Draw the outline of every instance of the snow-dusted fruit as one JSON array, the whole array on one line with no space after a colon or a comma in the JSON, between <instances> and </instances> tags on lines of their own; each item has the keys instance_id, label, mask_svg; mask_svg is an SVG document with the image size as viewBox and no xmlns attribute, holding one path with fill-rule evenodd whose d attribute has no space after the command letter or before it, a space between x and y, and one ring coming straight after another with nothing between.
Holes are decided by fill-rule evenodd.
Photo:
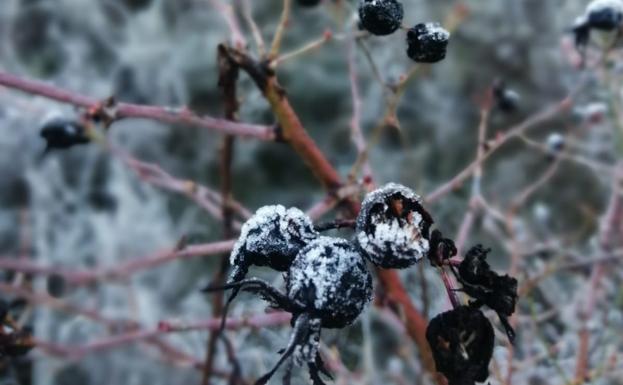
<instances>
[{"instance_id":1,"label":"snow-dusted fruit","mask_svg":"<svg viewBox=\"0 0 623 385\"><path fill-rule=\"evenodd\" d=\"M372 279L365 262L357 248L349 242L342 239L323 236L313 241L299 252L290 269L286 283L289 297L303 304L308 312L312 317L321 319L323 328L342 328L352 323L358 316L371 299L372 293Z\"/></svg>"},{"instance_id":2,"label":"snow-dusted fruit","mask_svg":"<svg viewBox=\"0 0 623 385\"><path fill-rule=\"evenodd\" d=\"M356 223L356 242L366 258L376 265L385 268L405 268L412 265L428 254L429 248L429 231L433 221L429 213L423 208L421 198L410 189L398 184L390 183L367 195L362 203L362 207Z\"/></svg>"},{"instance_id":3,"label":"snow-dusted fruit","mask_svg":"<svg viewBox=\"0 0 623 385\"><path fill-rule=\"evenodd\" d=\"M76 145L88 143L89 139L85 132L84 127L79 122L61 118L56 118L44 123L40 131L40 135L46 140L46 150L53 149L65 149Z\"/></svg>"},{"instance_id":4,"label":"snow-dusted fruit","mask_svg":"<svg viewBox=\"0 0 623 385\"><path fill-rule=\"evenodd\" d=\"M586 11L586 18L589 26L595 29L609 31L619 28L623 21L623 0L595 0L588 4Z\"/></svg>"},{"instance_id":5,"label":"snow-dusted fruit","mask_svg":"<svg viewBox=\"0 0 623 385\"><path fill-rule=\"evenodd\" d=\"M449 32L441 27L439 23L421 23L408 30L407 35L407 55L416 62L431 63L439 62L445 58L450 34Z\"/></svg>"},{"instance_id":6,"label":"snow-dusted fruit","mask_svg":"<svg viewBox=\"0 0 623 385\"><path fill-rule=\"evenodd\" d=\"M250 266L267 266L278 271L286 271L300 250L311 241L317 238L319 234L314 228L312 221L307 215L297 208L286 208L280 204L261 207L242 227L241 232L230 256L230 262L232 266L232 270L229 281L237 281L244 278Z\"/></svg>"},{"instance_id":7,"label":"snow-dusted fruit","mask_svg":"<svg viewBox=\"0 0 623 385\"><path fill-rule=\"evenodd\" d=\"M400 28L404 15L403 7L401 3L396 0L362 0L359 6L359 16L362 28L375 35L387 35L391 34Z\"/></svg>"},{"instance_id":8,"label":"snow-dusted fruit","mask_svg":"<svg viewBox=\"0 0 623 385\"><path fill-rule=\"evenodd\" d=\"M488 366L492 356L494 344L494 331L489 321L479 309L469 306L462 306L438 315L430 321L426 331L426 337L432 351L437 371L443 373L450 385L466 385L485 381L489 375Z\"/></svg>"},{"instance_id":9,"label":"snow-dusted fruit","mask_svg":"<svg viewBox=\"0 0 623 385\"><path fill-rule=\"evenodd\" d=\"M555 132L547 136L546 142L546 146L549 153L553 155L557 154L562 151L565 147L565 140L564 136L559 133Z\"/></svg>"}]
</instances>

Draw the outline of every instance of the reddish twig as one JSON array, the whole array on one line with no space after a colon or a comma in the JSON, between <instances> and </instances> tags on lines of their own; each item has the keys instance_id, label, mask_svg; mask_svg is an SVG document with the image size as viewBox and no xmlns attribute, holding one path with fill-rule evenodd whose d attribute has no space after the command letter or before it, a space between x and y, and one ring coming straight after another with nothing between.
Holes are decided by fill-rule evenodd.
<instances>
[{"instance_id":1,"label":"reddish twig","mask_svg":"<svg viewBox=\"0 0 623 385\"><path fill-rule=\"evenodd\" d=\"M208 116L200 116L186 108L177 108L121 103L117 103L114 107L114 113L113 120L118 120L126 118L143 118L173 124L192 126L209 129L220 133L246 137L251 137L262 140L270 141L275 139L275 131L273 127L267 126L233 122L223 119L219 119ZM27 93L41 96L61 102L84 108L92 108L99 105L99 101L93 98L52 86L43 82L26 79L0 71L0 85L20 90Z\"/></svg>"}]
</instances>

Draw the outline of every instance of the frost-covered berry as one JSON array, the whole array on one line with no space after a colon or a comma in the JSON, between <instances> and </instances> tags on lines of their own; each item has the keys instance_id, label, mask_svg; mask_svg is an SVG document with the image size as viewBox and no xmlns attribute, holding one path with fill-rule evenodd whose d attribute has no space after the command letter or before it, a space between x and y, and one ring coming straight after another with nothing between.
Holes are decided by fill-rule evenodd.
<instances>
[{"instance_id":1,"label":"frost-covered berry","mask_svg":"<svg viewBox=\"0 0 623 385\"><path fill-rule=\"evenodd\" d=\"M431 63L439 62L445 58L448 42L450 37L450 33L441 27L439 23L421 23L408 30L407 35L407 55L416 62Z\"/></svg>"},{"instance_id":2,"label":"frost-covered berry","mask_svg":"<svg viewBox=\"0 0 623 385\"><path fill-rule=\"evenodd\" d=\"M474 382L484 382L489 375L488 366L493 354L494 340L494 332L490 322L481 311L470 306L461 306L438 315L430 321L425 335L432 351L437 371L443 373L450 385L461 385L474 384Z\"/></svg>"},{"instance_id":3,"label":"frost-covered berry","mask_svg":"<svg viewBox=\"0 0 623 385\"><path fill-rule=\"evenodd\" d=\"M357 318L371 298L372 294L372 279L365 262L357 248L349 242L342 239L323 236L313 241L299 252L290 269L286 281L288 297L303 304L311 317L321 319L323 328L341 328L350 324Z\"/></svg>"},{"instance_id":4,"label":"frost-covered berry","mask_svg":"<svg viewBox=\"0 0 623 385\"><path fill-rule=\"evenodd\" d=\"M46 150L53 149L65 149L76 145L88 143L89 139L85 132L85 128L78 122L61 118L56 118L45 123L40 130L40 136L46 140Z\"/></svg>"},{"instance_id":5,"label":"frost-covered berry","mask_svg":"<svg viewBox=\"0 0 623 385\"><path fill-rule=\"evenodd\" d=\"M262 206L242 227L241 232L230 256L230 262L233 268L230 277L230 282L242 279L246 274L250 266L267 266L278 271L286 271L300 250L311 241L319 236L314 228L310 218L298 208L286 208L281 205Z\"/></svg>"},{"instance_id":6,"label":"frost-covered berry","mask_svg":"<svg viewBox=\"0 0 623 385\"><path fill-rule=\"evenodd\" d=\"M404 15L403 7L401 3L396 0L363 0L359 6L359 16L362 28L375 35L387 35L391 34L400 28Z\"/></svg>"},{"instance_id":7,"label":"frost-covered berry","mask_svg":"<svg viewBox=\"0 0 623 385\"><path fill-rule=\"evenodd\" d=\"M565 140L564 136L559 133L555 132L547 136L546 142L546 146L549 153L553 155L557 154L563 150L565 146Z\"/></svg>"},{"instance_id":8,"label":"frost-covered berry","mask_svg":"<svg viewBox=\"0 0 623 385\"><path fill-rule=\"evenodd\" d=\"M368 194L362 203L361 211L357 219L355 239L359 247L367 258L376 265L385 268L405 268L412 265L428 254L429 248L429 229L433 222L432 218L428 212L423 208L421 198L410 189L398 184L390 183Z\"/></svg>"},{"instance_id":9,"label":"frost-covered berry","mask_svg":"<svg viewBox=\"0 0 623 385\"><path fill-rule=\"evenodd\" d=\"M588 4L586 11L586 16L588 24L591 28L602 30L609 31L619 28L623 20L623 1L619 0L595 0Z\"/></svg>"}]
</instances>

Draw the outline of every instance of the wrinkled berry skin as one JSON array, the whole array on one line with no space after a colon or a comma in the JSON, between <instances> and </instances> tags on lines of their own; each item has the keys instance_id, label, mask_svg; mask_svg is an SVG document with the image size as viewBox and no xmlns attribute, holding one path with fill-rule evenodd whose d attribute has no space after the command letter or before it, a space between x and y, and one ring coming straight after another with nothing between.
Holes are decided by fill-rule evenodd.
<instances>
[{"instance_id":1,"label":"wrinkled berry skin","mask_svg":"<svg viewBox=\"0 0 623 385\"><path fill-rule=\"evenodd\" d=\"M359 6L359 16L362 28L377 36L390 35L400 28L404 15L403 7L401 3L396 0L363 0Z\"/></svg>"},{"instance_id":2,"label":"wrinkled berry skin","mask_svg":"<svg viewBox=\"0 0 623 385\"><path fill-rule=\"evenodd\" d=\"M494 342L494 333L492 325L479 309L469 306L461 306L438 315L430 321L426 331L426 337L432 351L437 371L444 374L450 385L467 385L485 381L489 375L488 366L493 354Z\"/></svg>"},{"instance_id":3,"label":"wrinkled berry skin","mask_svg":"<svg viewBox=\"0 0 623 385\"><path fill-rule=\"evenodd\" d=\"M237 281L243 279L250 266L267 266L278 271L284 271L288 270L292 262L300 250L319 235L314 228L313 224L307 215L297 208L286 208L281 205L274 205L261 207L242 227L240 236L234 247L230 256L230 262L233 267L229 281Z\"/></svg>"},{"instance_id":4,"label":"wrinkled berry skin","mask_svg":"<svg viewBox=\"0 0 623 385\"><path fill-rule=\"evenodd\" d=\"M86 135L84 127L79 123L75 121L60 118L58 119L54 119L44 124L40 132L40 136L46 140L47 144L47 149L66 149L76 145L88 143L89 139Z\"/></svg>"},{"instance_id":5,"label":"wrinkled berry skin","mask_svg":"<svg viewBox=\"0 0 623 385\"><path fill-rule=\"evenodd\" d=\"M438 23L421 23L408 30L407 35L407 56L416 62L425 63L437 63L445 58L450 35L448 31L440 27Z\"/></svg>"},{"instance_id":6,"label":"wrinkled berry skin","mask_svg":"<svg viewBox=\"0 0 623 385\"><path fill-rule=\"evenodd\" d=\"M313 318L320 318L323 328L342 328L353 323L372 298L372 278L367 268L365 261L354 245L343 239L327 237L323 236L313 241L299 252L289 271L286 282L288 297L303 304L305 308L305 312Z\"/></svg>"},{"instance_id":7,"label":"wrinkled berry skin","mask_svg":"<svg viewBox=\"0 0 623 385\"><path fill-rule=\"evenodd\" d=\"M365 257L377 266L384 268L405 268L411 266L429 253L429 231L433 221L431 216L422 206L421 198L410 189L398 184L390 183L366 195L356 222L355 240Z\"/></svg>"},{"instance_id":8,"label":"wrinkled berry skin","mask_svg":"<svg viewBox=\"0 0 623 385\"><path fill-rule=\"evenodd\" d=\"M619 0L595 0L588 5L586 10L587 22L590 27L598 30L611 31L620 27L623 20L623 3Z\"/></svg>"}]
</instances>

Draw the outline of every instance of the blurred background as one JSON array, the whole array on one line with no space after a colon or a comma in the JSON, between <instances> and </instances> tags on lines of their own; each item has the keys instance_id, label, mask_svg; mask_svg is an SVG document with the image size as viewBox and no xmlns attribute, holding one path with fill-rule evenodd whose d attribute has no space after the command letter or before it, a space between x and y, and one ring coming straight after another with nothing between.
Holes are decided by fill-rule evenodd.
<instances>
[{"instance_id":1,"label":"blurred background","mask_svg":"<svg viewBox=\"0 0 623 385\"><path fill-rule=\"evenodd\" d=\"M592 36L583 68L569 29L588 3L580 0L518 0L438 1L404 0L405 25L436 20L453 28L446 59L436 65L422 66L406 86L397 108L399 127L383 124L392 94L381 82L394 85L414 65L406 55L404 31L386 37L360 36L356 45L349 40L356 27L356 1L325 0L317 7L302 7L295 0L281 51L290 53L330 31L334 38L280 63L277 75L302 123L340 173L346 177L358 155L350 136L353 111L348 55L352 53L361 103L361 130L370 143L369 160L375 183L401 182L425 197L463 170L476 158L481 108L494 82L504 81L515 108L505 109L494 103L488 119L487 138L493 140L576 91L568 106L508 141L485 162L478 190L471 179L428 205L438 227L449 237L462 236L464 249L479 242L492 248L491 265L500 272L509 271L520 280L520 300L515 321L518 338L512 354L501 333L496 342L490 384L623 384L623 301L621 257L623 227L607 222L613 192L617 163L621 158L623 61L616 47L608 52L601 36ZM80 111L71 106L0 86L0 262L15 259L64 271L85 271L120 264L174 247L183 236L189 244L223 240L222 224L189 198L148 184L118 156L95 144L43 154L45 143L39 135L40 125L52 116L77 117ZM101 100L113 94L121 102L187 107L204 114L222 117L223 105L217 85L216 46L233 37L221 9L232 4L251 53L258 52L243 11L247 5L263 37L269 44L279 21L281 0L1 0L0 5L0 71L39 80ZM20 358L2 358L0 384L43 385L98 384L199 384L208 331L169 333L160 339L183 354L177 356L149 339L80 352L82 347L120 333L120 320L128 320L148 331L164 320L196 321L211 318L211 300L198 291L218 270L218 257L179 260L135 273L125 279L71 284L63 274L0 268L1 298L15 304L12 311L22 324L31 326L41 346ZM337 363L336 384L429 384L414 344L405 336L399 319L371 306L356 324L342 332L323 331L324 352ZM209 130L129 118L113 124L108 134L111 143L143 161L157 164L170 175L218 189L221 135ZM265 204L278 203L308 209L324 199L325 191L292 149L283 144L240 138L235 145L232 174L234 197L251 211ZM241 329L231 334L245 377L256 378L275 362L291 331L288 325ZM428 318L450 307L439 274L425 262L400 273L416 306ZM273 125L271 109L248 76L240 74L240 121ZM264 313L265 303L246 294L231 307L232 317ZM587 379L577 381L581 336L588 335ZM217 356L214 366L222 375L232 369L224 353ZM280 276L259 269L256 273L279 284ZM294 383L307 383L305 370L295 370ZM227 383L226 374L213 378L213 383ZM608 247L604 247L605 225L610 231ZM98 312L96 317L84 316L87 308Z\"/></svg>"}]
</instances>

